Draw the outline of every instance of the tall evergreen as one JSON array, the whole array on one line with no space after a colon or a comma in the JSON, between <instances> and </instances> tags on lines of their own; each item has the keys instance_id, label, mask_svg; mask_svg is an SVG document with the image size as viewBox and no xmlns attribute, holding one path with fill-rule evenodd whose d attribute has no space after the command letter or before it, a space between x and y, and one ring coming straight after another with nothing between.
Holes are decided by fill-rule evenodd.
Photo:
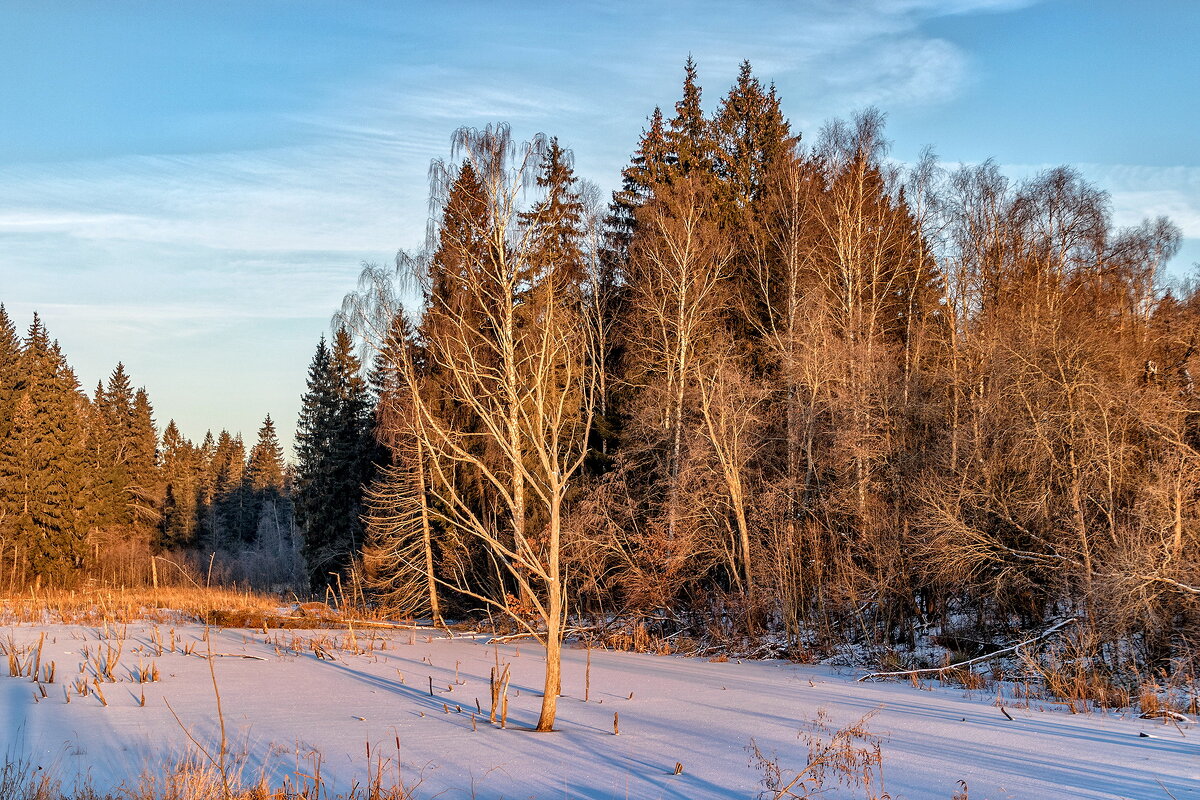
<instances>
[{"instance_id":1,"label":"tall evergreen","mask_svg":"<svg viewBox=\"0 0 1200 800\"><path fill-rule=\"evenodd\" d=\"M446 202L438 230L438 244L430 265L429 301L435 305L444 305L446 311L454 315L478 315L478 310L468 307L468 295L459 290L469 271L482 268L490 259L489 222L490 217L484 188L470 161L464 161L448 191Z\"/></svg>"},{"instance_id":2,"label":"tall evergreen","mask_svg":"<svg viewBox=\"0 0 1200 800\"><path fill-rule=\"evenodd\" d=\"M144 388L138 388L134 397L132 427L130 433L130 448L128 474L129 484L127 488L133 519L136 524L147 525L157 524L158 518L157 508L161 490L159 471L158 435L148 394Z\"/></svg>"},{"instance_id":3,"label":"tall evergreen","mask_svg":"<svg viewBox=\"0 0 1200 800\"><path fill-rule=\"evenodd\" d=\"M305 531L319 519L319 503L323 500L325 476L323 470L331 426L330 422L333 392L330 373L330 354L324 335L319 341L308 371L305 393L302 397L296 432L296 473L295 498L297 522Z\"/></svg>"},{"instance_id":4,"label":"tall evergreen","mask_svg":"<svg viewBox=\"0 0 1200 800\"><path fill-rule=\"evenodd\" d=\"M196 514L194 540L206 548L216 539L213 529L214 518L210 512L213 501L213 474L212 465L216 448L216 440L209 429L194 452L195 498L195 510Z\"/></svg>"},{"instance_id":5,"label":"tall evergreen","mask_svg":"<svg viewBox=\"0 0 1200 800\"><path fill-rule=\"evenodd\" d=\"M639 144L628 166L623 169L621 189L613 192L606 223L605 260L611 269L618 270L628 256L628 249L636 230L636 211L652 196L654 187L668 178L669 155L662 112L657 106L651 115L649 127L643 131Z\"/></svg>"},{"instance_id":6,"label":"tall evergreen","mask_svg":"<svg viewBox=\"0 0 1200 800\"><path fill-rule=\"evenodd\" d=\"M685 76L682 98L675 104L676 114L670 121L665 137L670 154L668 158L671 173L678 176L700 175L704 176L713 174L715 163L715 146L711 124L704 113L701 102L702 90L698 82L696 65L690 55L685 65Z\"/></svg>"},{"instance_id":7,"label":"tall evergreen","mask_svg":"<svg viewBox=\"0 0 1200 800\"><path fill-rule=\"evenodd\" d=\"M109 378L107 386L97 386L94 402L97 413L93 433L96 460L96 482L94 490L97 506L97 523L102 526L129 525L133 519L131 497L129 492L134 428L134 393L123 363L118 363Z\"/></svg>"},{"instance_id":8,"label":"tall evergreen","mask_svg":"<svg viewBox=\"0 0 1200 800\"><path fill-rule=\"evenodd\" d=\"M210 488L210 498L206 512L207 522L205 528L206 539L205 548L220 549L234 548L240 544L245 523L246 509L246 499L243 487L246 457L244 445L240 435L232 435L223 429L218 436L208 466L208 484Z\"/></svg>"},{"instance_id":9,"label":"tall evergreen","mask_svg":"<svg viewBox=\"0 0 1200 800\"><path fill-rule=\"evenodd\" d=\"M86 535L90 527L92 511L85 496L90 479L86 447L88 402L56 342L52 342L36 313L23 346L21 370L28 381L15 407L9 434L0 444L0 519L37 579L68 580L84 563Z\"/></svg>"},{"instance_id":10,"label":"tall evergreen","mask_svg":"<svg viewBox=\"0 0 1200 800\"><path fill-rule=\"evenodd\" d=\"M743 61L737 81L723 100L712 122L712 132L716 150L715 172L725 187L727 198L740 208L745 208L762 197L769 176L779 169L793 154L800 137L792 135L789 124L784 117L773 85L767 90L753 74L750 61Z\"/></svg>"},{"instance_id":11,"label":"tall evergreen","mask_svg":"<svg viewBox=\"0 0 1200 800\"><path fill-rule=\"evenodd\" d=\"M582 239L584 207L572 166L571 153L560 146L557 138L551 138L542 170L536 179L537 186L545 191L545 197L529 211L520 215L521 221L530 227L532 239L530 276L528 281L531 288L553 279L556 291L577 291L583 280L584 263Z\"/></svg>"},{"instance_id":12,"label":"tall evergreen","mask_svg":"<svg viewBox=\"0 0 1200 800\"><path fill-rule=\"evenodd\" d=\"M770 310L764 304L789 286L787 277L778 274L766 279L778 265L778 237L771 234L770 228L781 208L782 186L795 178L797 136L793 135L780 107L774 86L767 89L753 75L750 63L745 60L734 85L723 99L712 123L716 151L714 191L721 223L737 244L731 267L735 274L731 324L736 335L745 340L757 369L763 369L761 354L756 348L758 335L770 329Z\"/></svg>"},{"instance_id":13,"label":"tall evergreen","mask_svg":"<svg viewBox=\"0 0 1200 800\"><path fill-rule=\"evenodd\" d=\"M247 468L247 478L253 491L258 492L282 492L284 486L285 466L282 447L280 445L273 420L268 413L258 432L257 439L250 452Z\"/></svg>"},{"instance_id":14,"label":"tall evergreen","mask_svg":"<svg viewBox=\"0 0 1200 800\"><path fill-rule=\"evenodd\" d=\"M160 518L160 546L169 549L188 546L195 543L198 490L196 449L180 432L174 420L169 420L162 437L162 467L163 497Z\"/></svg>"},{"instance_id":15,"label":"tall evergreen","mask_svg":"<svg viewBox=\"0 0 1200 800\"><path fill-rule=\"evenodd\" d=\"M97 523L102 526L154 525L158 521L159 487L157 468L157 433L148 396L144 388L134 391L123 363L118 363L105 386L97 386L94 402L96 412L93 419L91 452L95 462L95 486L93 491L97 507Z\"/></svg>"},{"instance_id":16,"label":"tall evergreen","mask_svg":"<svg viewBox=\"0 0 1200 800\"><path fill-rule=\"evenodd\" d=\"M370 396L349 332L340 327L330 349L322 338L312 361L297 428L297 461L294 496L295 514L304 536L303 551L314 591L335 582L358 555L363 542L363 491L374 475L376 452Z\"/></svg>"},{"instance_id":17,"label":"tall evergreen","mask_svg":"<svg viewBox=\"0 0 1200 800\"><path fill-rule=\"evenodd\" d=\"M14 324L8 315L3 304L0 304L0 442L6 436L11 426L14 412L24 383L21 371L21 343Z\"/></svg>"},{"instance_id":18,"label":"tall evergreen","mask_svg":"<svg viewBox=\"0 0 1200 800\"><path fill-rule=\"evenodd\" d=\"M393 316L381 345L376 350L368 380L378 423L378 417L386 411L387 399L396 393L403 385L403 375L398 365L402 363L401 348L413 348L415 333L406 315L401 312Z\"/></svg>"},{"instance_id":19,"label":"tall evergreen","mask_svg":"<svg viewBox=\"0 0 1200 800\"><path fill-rule=\"evenodd\" d=\"M268 414L258 432L257 439L249 454L243 489L248 496L249 507L242 535L248 541L259 541L260 534L267 530L273 530L277 534L281 534L290 527L291 511L287 495L287 467L272 418Z\"/></svg>"}]
</instances>

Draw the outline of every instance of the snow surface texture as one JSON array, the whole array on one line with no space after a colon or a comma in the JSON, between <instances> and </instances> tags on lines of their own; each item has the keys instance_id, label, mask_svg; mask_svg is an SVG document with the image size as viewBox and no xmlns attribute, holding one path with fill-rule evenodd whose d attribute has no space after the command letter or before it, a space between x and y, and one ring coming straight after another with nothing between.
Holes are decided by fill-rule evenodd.
<instances>
[{"instance_id":1,"label":"snow surface texture","mask_svg":"<svg viewBox=\"0 0 1200 800\"><path fill-rule=\"evenodd\" d=\"M213 630L214 663L233 752L243 754L245 776L265 772L274 782L312 771L319 752L323 777L339 790L367 779L366 752L392 761L385 774L394 775L397 736L404 784L420 783L417 796L452 798L751 798L763 788L747 748L751 739L786 770L802 768L808 748L798 737L823 707L838 726L879 708L867 728L883 738L885 790L896 800L949 800L961 778L968 783L972 800L1083 798L1169 799L1200 798L1200 730L1101 712L1080 715L1007 705L1011 722L993 705L994 695L969 697L960 689L923 690L904 683L856 683L852 672L777 662L737 663L592 650L589 702L583 703L586 651L568 648L565 653L557 733L528 733L537 718L543 665L540 649L530 640L493 645L484 636L447 639L435 632L355 631L358 653L334 646L348 641L346 631L254 631ZM14 626L0 636L31 644L45 631L42 665L55 661L57 676L42 700L30 678L0 677L0 745L11 759L26 755L70 783L82 777L105 789L146 771L157 772L191 747L165 700L197 739L209 746L219 735L201 625L128 625L115 683L101 683L107 707L93 694L64 699L64 690L80 677L84 646L93 656L115 642L113 630L61 625ZM512 667L507 731L488 723L489 674L497 659ZM162 680L139 685L135 672L155 662ZM177 646L158 657L152 636L167 644L173 626ZM484 711L473 732L470 716L477 698ZM324 641L330 660L311 650L310 640ZM620 735L613 735L613 712L619 712ZM846 790L830 797L862 796Z\"/></svg>"}]
</instances>

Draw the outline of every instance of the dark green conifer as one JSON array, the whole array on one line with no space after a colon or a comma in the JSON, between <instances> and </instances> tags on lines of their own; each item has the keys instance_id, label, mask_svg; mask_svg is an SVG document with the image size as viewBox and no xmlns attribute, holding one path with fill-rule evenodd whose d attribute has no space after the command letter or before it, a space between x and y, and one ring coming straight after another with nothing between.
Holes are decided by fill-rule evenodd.
<instances>
[{"instance_id":1,"label":"dark green conifer","mask_svg":"<svg viewBox=\"0 0 1200 800\"><path fill-rule=\"evenodd\" d=\"M282 492L284 484L284 471L285 467L283 454L272 418L268 414L258 432L257 440L250 453L247 469L247 475L251 488L256 492L263 492L267 491Z\"/></svg>"},{"instance_id":2,"label":"dark green conifer","mask_svg":"<svg viewBox=\"0 0 1200 800\"><path fill-rule=\"evenodd\" d=\"M129 447L133 424L133 391L122 362L118 364L109 377L107 386L98 385L93 400L97 413L96 423L93 433L97 461L96 482L94 489L97 505L97 524L103 527L129 524L132 520L127 493L129 481L128 471Z\"/></svg>"},{"instance_id":3,"label":"dark green conifer","mask_svg":"<svg viewBox=\"0 0 1200 800\"><path fill-rule=\"evenodd\" d=\"M466 161L462 165L450 187L438 230L438 245L430 264L429 300L438 312L437 306L443 306L446 312L456 315L475 315L478 311L469 307L469 294L460 289L472 270L479 270L490 261L489 218L486 193L470 162Z\"/></svg>"},{"instance_id":4,"label":"dark green conifer","mask_svg":"<svg viewBox=\"0 0 1200 800\"><path fill-rule=\"evenodd\" d=\"M743 61L737 81L723 100L712 124L716 150L715 172L722 184L726 198L740 208L746 208L761 198L769 176L793 156L799 137L791 134L790 127L783 115L774 85L765 90L759 80L755 78L749 61Z\"/></svg>"},{"instance_id":5,"label":"dark green conifer","mask_svg":"<svg viewBox=\"0 0 1200 800\"><path fill-rule=\"evenodd\" d=\"M213 462L217 442L209 429L194 453L194 471L196 491L195 507L196 513L194 541L207 549L215 540L213 504L214 500L213 489Z\"/></svg>"},{"instance_id":6,"label":"dark green conifer","mask_svg":"<svg viewBox=\"0 0 1200 800\"><path fill-rule=\"evenodd\" d=\"M783 115L773 86L766 90L753 74L750 63L744 60L737 80L721 103L712 125L716 148L714 196L718 205L718 220L735 242L735 254L732 260L734 302L731 306L731 328L735 335L747 341L747 352L756 369L763 369L761 354L756 348L756 336L770 327L770 310L766 306L767 299L788 283L786 279L764 282L764 278L775 266L773 260L778 251L776 240L770 232L770 217L779 211L781 187L792 178L796 163L796 146L800 137L793 136Z\"/></svg>"},{"instance_id":7,"label":"dark green conifer","mask_svg":"<svg viewBox=\"0 0 1200 800\"><path fill-rule=\"evenodd\" d=\"M143 387L135 391L129 439L127 470L128 482L126 492L133 522L138 525L152 526L157 524L161 489L159 470L158 435L148 394Z\"/></svg>"},{"instance_id":8,"label":"dark green conifer","mask_svg":"<svg viewBox=\"0 0 1200 800\"><path fill-rule=\"evenodd\" d=\"M244 483L250 506L243 535L248 541L256 541L266 525L280 533L290 525L291 511L287 496L287 467L272 418L268 414L258 432L257 441L250 451Z\"/></svg>"},{"instance_id":9,"label":"dark green conifer","mask_svg":"<svg viewBox=\"0 0 1200 800\"><path fill-rule=\"evenodd\" d=\"M556 138L551 138L542 169L535 183L546 192L544 198L529 211L520 215L521 222L530 227L532 243L528 280L529 288L541 286L548 280L554 281L554 291L577 293L583 280L584 264L582 241L584 207L573 169L571 153L560 146Z\"/></svg>"},{"instance_id":10,"label":"dark green conifer","mask_svg":"<svg viewBox=\"0 0 1200 800\"><path fill-rule=\"evenodd\" d=\"M643 131L638 147L631 159L630 164L622 170L622 188L613 193L606 222L605 261L615 272L628 256L628 249L636 230L636 211L653 195L654 187L669 178L669 152L661 109L656 107L651 115L649 127Z\"/></svg>"},{"instance_id":11,"label":"dark green conifer","mask_svg":"<svg viewBox=\"0 0 1200 800\"><path fill-rule=\"evenodd\" d=\"M675 104L676 115L670 122L665 135L666 144L670 153L668 160L670 172L673 176L712 175L714 171L716 153L711 124L704 113L701 101L702 91L697 79L697 71L695 61L689 56L685 66L685 76L682 98Z\"/></svg>"},{"instance_id":12,"label":"dark green conifer","mask_svg":"<svg viewBox=\"0 0 1200 800\"><path fill-rule=\"evenodd\" d=\"M144 389L134 391L123 363L119 363L110 376L107 386L98 386L94 398L95 414L93 423L91 452L95 462L95 485L93 491L97 513L97 524L102 527L119 526L153 526L158 522L159 486L157 470L157 433L148 396Z\"/></svg>"},{"instance_id":13,"label":"dark green conifer","mask_svg":"<svg viewBox=\"0 0 1200 800\"><path fill-rule=\"evenodd\" d=\"M212 501L209 510L210 523L208 531L211 537L209 547L229 549L237 546L243 539L243 530L245 526L245 497L242 491L246 457L244 445L240 435L232 435L223 429L218 436L210 465Z\"/></svg>"},{"instance_id":14,"label":"dark green conifer","mask_svg":"<svg viewBox=\"0 0 1200 800\"><path fill-rule=\"evenodd\" d=\"M3 304L0 304L0 442L4 439L10 429L15 408L25 382L21 372L21 343L14 324L8 315Z\"/></svg>"},{"instance_id":15,"label":"dark green conifer","mask_svg":"<svg viewBox=\"0 0 1200 800\"><path fill-rule=\"evenodd\" d=\"M168 550L195 544L198 488L197 483L197 455L195 447L180 432L174 420L170 420L162 436L162 469L163 497L160 516L160 546Z\"/></svg>"},{"instance_id":16,"label":"dark green conifer","mask_svg":"<svg viewBox=\"0 0 1200 800\"><path fill-rule=\"evenodd\" d=\"M87 458L87 427L88 401L81 391L74 373L66 363L57 342L52 342L36 314L24 342L21 367L26 383L14 410L9 434L0 444L0 517L31 572L29 576L59 584L70 581L83 564L91 514L86 494L90 476Z\"/></svg>"},{"instance_id":17,"label":"dark green conifer","mask_svg":"<svg viewBox=\"0 0 1200 800\"><path fill-rule=\"evenodd\" d=\"M363 490L373 477L376 451L370 396L349 333L342 327L335 335L332 350L321 340L312 362L297 429L297 463L294 494L295 514L304 536L303 553L307 563L312 587L316 590L336 582L335 576L342 574L358 554L363 543Z\"/></svg>"}]
</instances>

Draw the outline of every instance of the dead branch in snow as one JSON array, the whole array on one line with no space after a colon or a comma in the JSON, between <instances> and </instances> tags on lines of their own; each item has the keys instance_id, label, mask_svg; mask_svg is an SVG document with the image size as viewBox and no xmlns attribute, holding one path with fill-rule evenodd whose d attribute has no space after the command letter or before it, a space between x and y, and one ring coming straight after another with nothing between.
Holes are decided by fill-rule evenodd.
<instances>
[{"instance_id":1,"label":"dead branch in snow","mask_svg":"<svg viewBox=\"0 0 1200 800\"><path fill-rule=\"evenodd\" d=\"M202 658L229 657L239 658L263 661L268 660L265 658L257 655L247 654L219 653L212 653L208 654L198 653L197 655Z\"/></svg>"},{"instance_id":2,"label":"dead branch in snow","mask_svg":"<svg viewBox=\"0 0 1200 800\"><path fill-rule=\"evenodd\" d=\"M1153 719L1166 718L1178 722L1192 723L1194 721L1185 715L1174 711L1162 709L1143 713L1139 715L1138 719Z\"/></svg>"},{"instance_id":3,"label":"dead branch in snow","mask_svg":"<svg viewBox=\"0 0 1200 800\"><path fill-rule=\"evenodd\" d=\"M940 673L945 671L969 666L1009 652L1017 652L1022 647L1042 640L1058 632L1071 623L1077 621L1075 616L1061 621L1039 635L1002 649L987 654L950 665L901 671L869 673L858 678L859 682L878 678L906 676L927 673Z\"/></svg>"},{"instance_id":4,"label":"dead branch in snow","mask_svg":"<svg viewBox=\"0 0 1200 800\"><path fill-rule=\"evenodd\" d=\"M449 629L436 626L387 622L355 619L342 619L349 625L359 625L369 627L373 627L391 629L410 630L443 631L449 633ZM453 638L452 632L449 638Z\"/></svg>"},{"instance_id":5,"label":"dead branch in snow","mask_svg":"<svg viewBox=\"0 0 1200 800\"><path fill-rule=\"evenodd\" d=\"M522 631L510 634L489 637L486 643L503 643L523 639L540 637L545 631L538 630L537 632ZM593 634L603 629L596 627L581 627L577 628L569 627L565 627L563 631L564 638L574 638L586 633Z\"/></svg>"}]
</instances>

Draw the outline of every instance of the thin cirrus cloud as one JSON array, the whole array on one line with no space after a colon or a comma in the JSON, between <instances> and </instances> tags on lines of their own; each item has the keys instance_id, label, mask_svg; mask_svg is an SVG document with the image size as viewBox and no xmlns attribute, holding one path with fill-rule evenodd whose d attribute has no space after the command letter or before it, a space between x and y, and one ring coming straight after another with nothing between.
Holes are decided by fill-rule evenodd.
<instances>
[{"instance_id":1,"label":"thin cirrus cloud","mask_svg":"<svg viewBox=\"0 0 1200 800\"><path fill-rule=\"evenodd\" d=\"M1147 217L1168 216L1181 230L1185 238L1200 240L1200 167L1175 166L1171 167L1083 164L1080 168L1082 172L1103 185L1112 195L1115 218L1119 224L1133 224Z\"/></svg>"},{"instance_id":2,"label":"thin cirrus cloud","mask_svg":"<svg viewBox=\"0 0 1200 800\"><path fill-rule=\"evenodd\" d=\"M1140 165L1088 163L1084 162L1072 165L1085 179L1107 193L1113 224L1122 227L1136 226L1146 220L1166 216L1180 229L1189 256L1200 241L1200 167L1177 166L1163 167ZM1052 164L1007 164L1002 167L1004 172L1016 180L1029 179L1056 166ZM1186 268L1186 264L1178 264L1179 268Z\"/></svg>"},{"instance_id":3,"label":"thin cirrus cloud","mask_svg":"<svg viewBox=\"0 0 1200 800\"><path fill-rule=\"evenodd\" d=\"M840 111L871 105L885 107L900 105L910 107L947 102L959 95L968 80L968 62L964 53L952 44L938 38L895 42L871 59L847 58L835 64L821 83L824 93L830 98L835 98Z\"/></svg>"},{"instance_id":4,"label":"thin cirrus cloud","mask_svg":"<svg viewBox=\"0 0 1200 800\"><path fill-rule=\"evenodd\" d=\"M120 214L98 214L67 210L57 211L34 211L11 210L0 213L0 233L11 233L58 232L63 233L105 229L128 224L138 219L134 215Z\"/></svg>"}]
</instances>

